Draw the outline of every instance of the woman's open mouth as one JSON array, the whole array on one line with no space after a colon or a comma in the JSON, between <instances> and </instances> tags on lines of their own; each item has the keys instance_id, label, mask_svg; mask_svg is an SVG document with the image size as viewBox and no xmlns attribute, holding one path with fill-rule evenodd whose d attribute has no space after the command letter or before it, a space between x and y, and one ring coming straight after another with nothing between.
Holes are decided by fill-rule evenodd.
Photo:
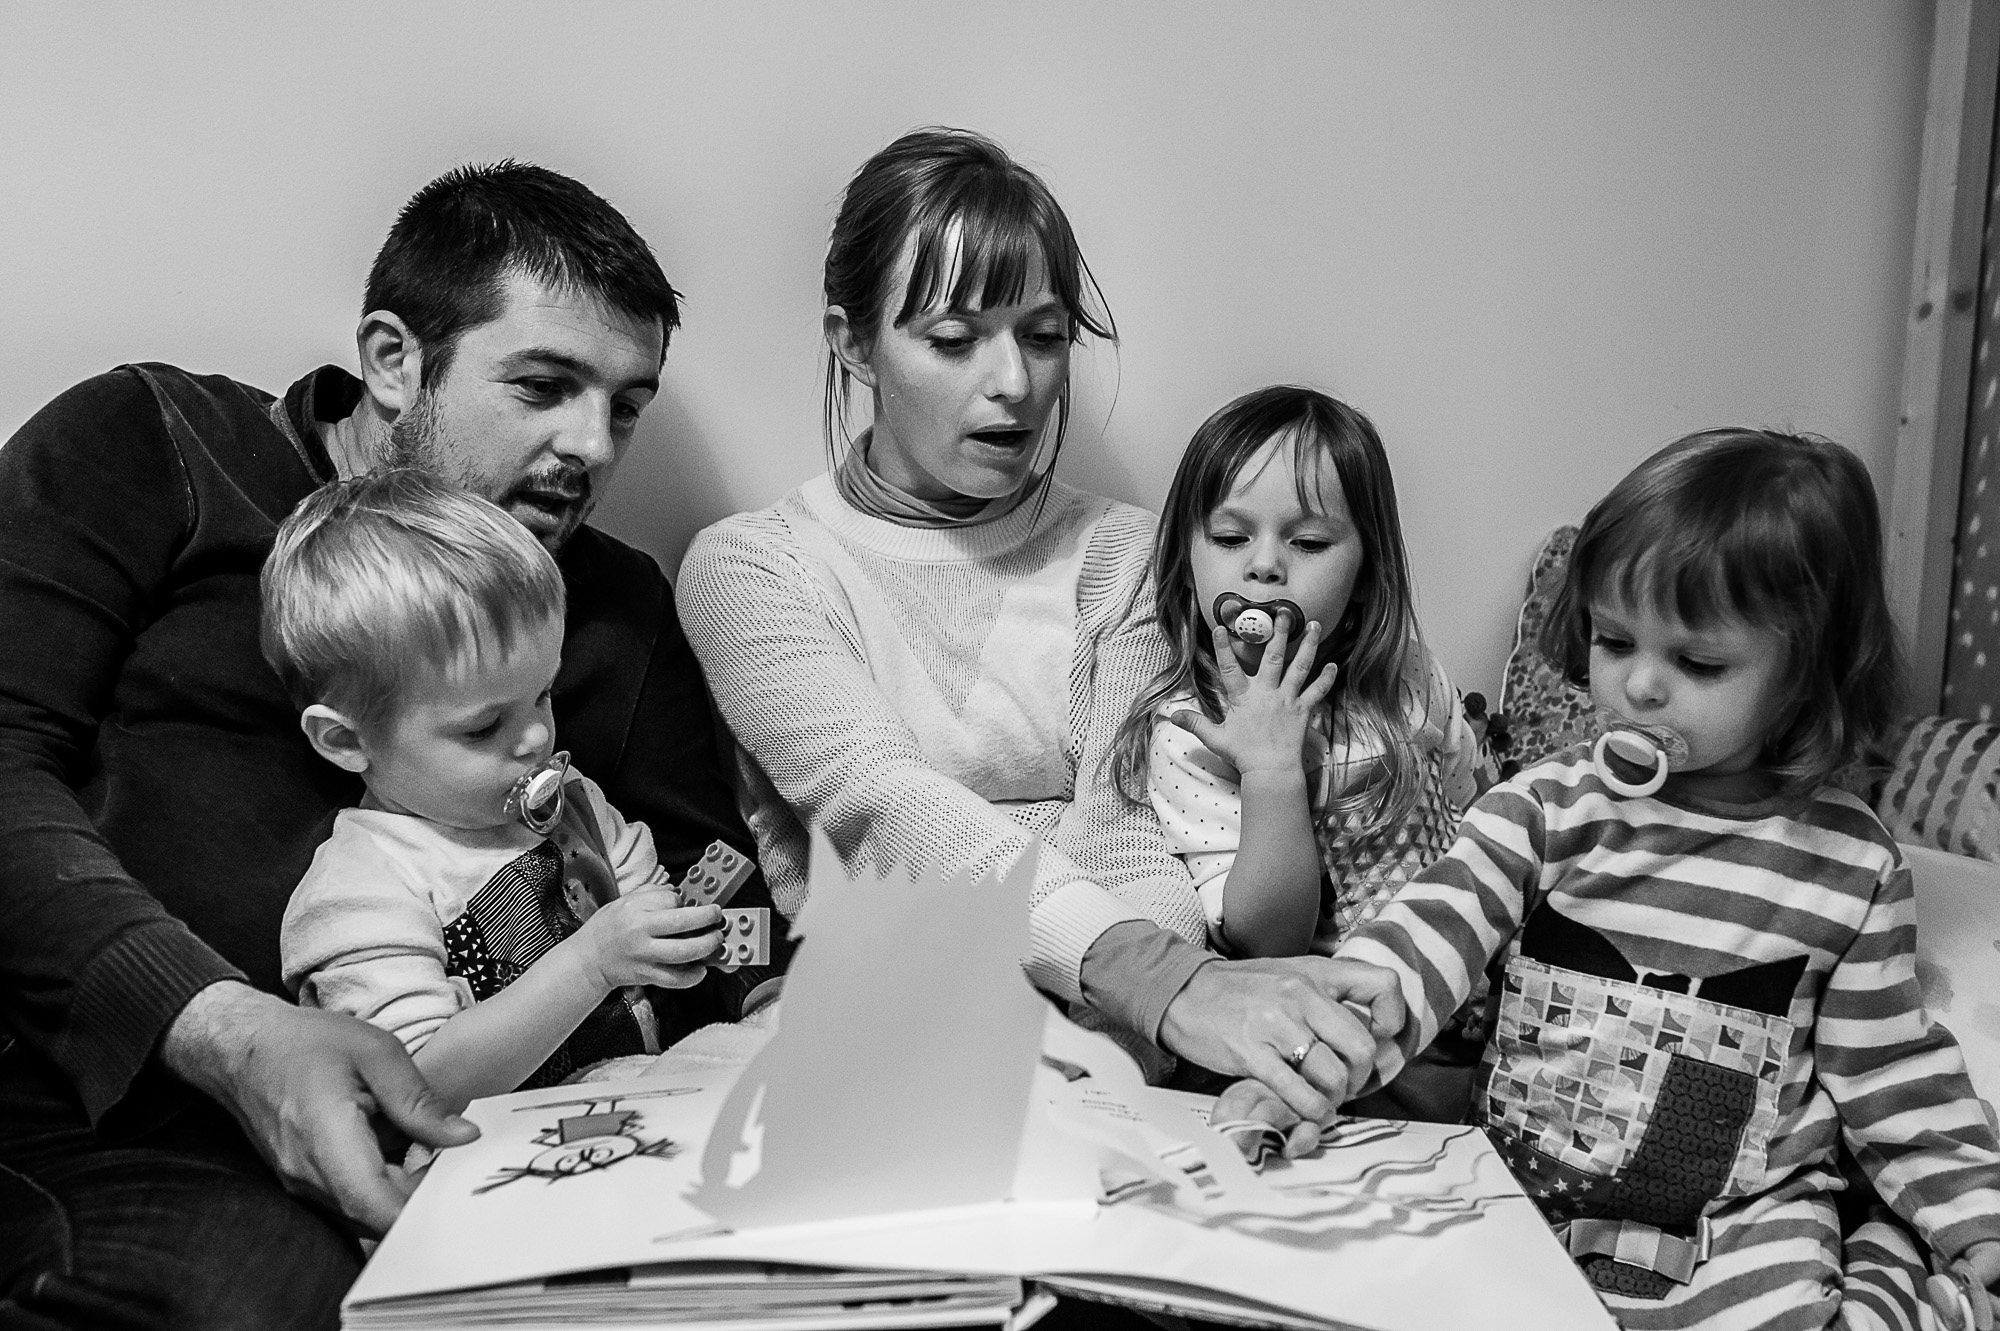
<instances>
[{"instance_id":1,"label":"woman's open mouth","mask_svg":"<svg viewBox=\"0 0 2000 1331\"><path fill-rule=\"evenodd\" d=\"M1033 432L1025 427L1006 427L971 432L967 437L991 448L1009 452L1021 452L1032 440Z\"/></svg>"}]
</instances>

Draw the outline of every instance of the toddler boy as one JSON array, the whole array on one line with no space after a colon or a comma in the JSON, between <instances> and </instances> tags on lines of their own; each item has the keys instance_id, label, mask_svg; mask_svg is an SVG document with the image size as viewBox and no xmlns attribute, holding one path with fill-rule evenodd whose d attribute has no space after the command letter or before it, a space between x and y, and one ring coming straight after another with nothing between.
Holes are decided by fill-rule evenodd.
<instances>
[{"instance_id":1,"label":"toddler boy","mask_svg":"<svg viewBox=\"0 0 2000 1331\"><path fill-rule=\"evenodd\" d=\"M554 1083L606 1057L658 1052L672 1005L644 987L691 988L718 947L718 907L686 907L665 880L647 827L623 819L556 748L550 697L562 650L565 592L555 561L522 525L495 505L420 471L400 468L333 483L305 499L282 525L262 574L262 650L302 709L301 726L317 753L365 782L362 804L341 812L288 905L281 936L283 976L302 1004L349 1012L397 1034L437 1093L455 1110L474 1097Z\"/></svg>"}]
</instances>

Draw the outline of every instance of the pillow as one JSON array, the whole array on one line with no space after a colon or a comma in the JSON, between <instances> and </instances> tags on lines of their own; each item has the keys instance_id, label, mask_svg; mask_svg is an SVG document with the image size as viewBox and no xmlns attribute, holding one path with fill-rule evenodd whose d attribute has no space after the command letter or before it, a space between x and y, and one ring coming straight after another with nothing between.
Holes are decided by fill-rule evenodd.
<instances>
[{"instance_id":1,"label":"pillow","mask_svg":"<svg viewBox=\"0 0 2000 1331\"><path fill-rule=\"evenodd\" d=\"M1535 557L1526 596L1518 615L1514 643L1505 666L1500 706L1506 733L1505 748L1495 754L1515 771L1530 765L1557 751L1595 738L1590 694L1569 684L1536 646L1543 622L1562 585L1570 550L1579 532L1576 526L1563 526L1551 533Z\"/></svg>"},{"instance_id":2,"label":"pillow","mask_svg":"<svg viewBox=\"0 0 2000 1331\"><path fill-rule=\"evenodd\" d=\"M1904 739L1876 803L1876 812L1898 840L1991 861L2000 860L2000 741L2000 725L1931 715L1917 721Z\"/></svg>"},{"instance_id":3,"label":"pillow","mask_svg":"<svg viewBox=\"0 0 2000 1331\"><path fill-rule=\"evenodd\" d=\"M1908 843L1902 848L1911 873L1915 900L1917 974L1927 1015L1955 1034L1975 1089L1992 1119L1992 1106L2000 1097L2000 1033L1988 1016L2000 1008L2000 972L1992 963L2000 938L2000 922L1993 905L2000 897L2000 867Z\"/></svg>"}]
</instances>

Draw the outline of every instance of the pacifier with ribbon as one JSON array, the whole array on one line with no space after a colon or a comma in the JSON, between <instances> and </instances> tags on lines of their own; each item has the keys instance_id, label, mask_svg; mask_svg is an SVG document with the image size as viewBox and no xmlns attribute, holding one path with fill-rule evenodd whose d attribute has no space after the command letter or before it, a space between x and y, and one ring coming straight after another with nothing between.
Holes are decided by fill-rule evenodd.
<instances>
[{"instance_id":1,"label":"pacifier with ribbon","mask_svg":"<svg viewBox=\"0 0 2000 1331\"><path fill-rule=\"evenodd\" d=\"M567 751L559 751L521 776L510 790L504 808L506 815L519 821L538 836L546 834L560 822L564 807L564 790L571 758Z\"/></svg>"},{"instance_id":2,"label":"pacifier with ribbon","mask_svg":"<svg viewBox=\"0 0 2000 1331\"><path fill-rule=\"evenodd\" d=\"M1669 727L1642 725L1608 712L1599 712L1599 723L1604 726L1593 748L1593 761L1597 775L1613 792L1630 797L1651 796L1663 786L1670 772L1686 766L1691 751L1685 738ZM1617 769L1618 762L1647 774L1636 780L1627 780Z\"/></svg>"},{"instance_id":3,"label":"pacifier with ribbon","mask_svg":"<svg viewBox=\"0 0 2000 1331\"><path fill-rule=\"evenodd\" d=\"M1269 641L1276 631L1277 615L1282 611L1291 614L1291 634L1296 635L1306 623L1304 613L1297 604L1282 598L1266 602L1252 602L1235 592L1224 592L1217 597L1213 607L1214 620L1236 638L1247 643L1260 644Z\"/></svg>"}]
</instances>

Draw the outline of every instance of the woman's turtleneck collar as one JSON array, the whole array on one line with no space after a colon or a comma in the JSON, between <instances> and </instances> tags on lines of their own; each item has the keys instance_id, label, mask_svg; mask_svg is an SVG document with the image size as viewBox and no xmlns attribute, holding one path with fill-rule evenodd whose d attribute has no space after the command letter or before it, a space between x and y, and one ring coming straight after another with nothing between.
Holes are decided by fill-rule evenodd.
<instances>
[{"instance_id":1,"label":"woman's turtleneck collar","mask_svg":"<svg viewBox=\"0 0 2000 1331\"><path fill-rule=\"evenodd\" d=\"M946 501L918 498L882 478L867 462L871 433L865 432L854 441L833 476L834 485L843 500L863 514L904 527L941 528L977 526L1007 516L1040 487L1041 477L1034 477L1016 491L997 498L955 497Z\"/></svg>"}]
</instances>

